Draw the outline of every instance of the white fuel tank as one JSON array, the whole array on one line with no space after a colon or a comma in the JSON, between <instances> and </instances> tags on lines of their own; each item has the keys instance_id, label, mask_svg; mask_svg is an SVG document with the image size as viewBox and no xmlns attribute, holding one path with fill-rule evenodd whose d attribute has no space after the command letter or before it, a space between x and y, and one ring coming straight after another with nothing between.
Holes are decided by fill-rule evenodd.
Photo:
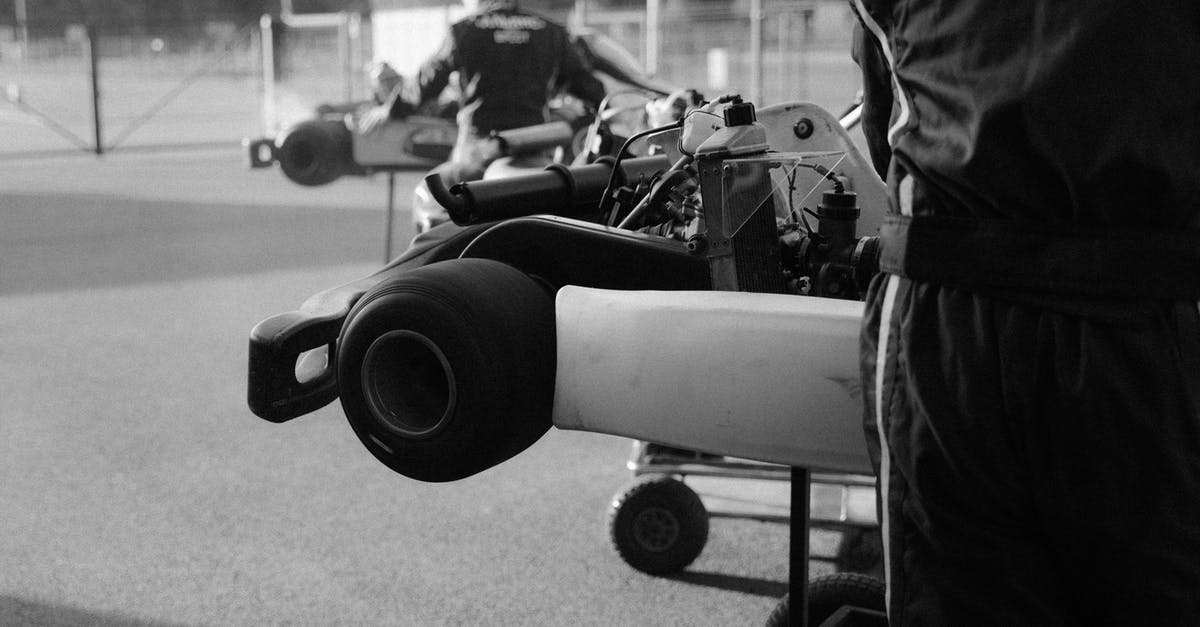
<instances>
[{"instance_id":1,"label":"white fuel tank","mask_svg":"<svg viewBox=\"0 0 1200 627\"><path fill-rule=\"evenodd\" d=\"M799 296L710 291L616 291L567 286L558 291L556 306L557 360L553 421L558 428L612 434L728 456L838 472L871 473L863 429L858 339L863 310L862 302Z\"/></svg>"}]
</instances>

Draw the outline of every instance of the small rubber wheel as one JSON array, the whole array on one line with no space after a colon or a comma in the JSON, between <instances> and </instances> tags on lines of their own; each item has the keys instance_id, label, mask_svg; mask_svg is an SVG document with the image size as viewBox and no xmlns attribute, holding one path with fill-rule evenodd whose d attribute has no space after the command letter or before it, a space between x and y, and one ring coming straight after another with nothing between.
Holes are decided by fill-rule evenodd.
<instances>
[{"instance_id":1,"label":"small rubber wheel","mask_svg":"<svg viewBox=\"0 0 1200 627\"><path fill-rule=\"evenodd\" d=\"M683 482L668 476L647 476L636 480L614 498L609 511L609 526L610 538L616 551L627 564L640 571L653 575L665 575L681 571L697 558L705 546L709 530L709 517L700 497Z\"/></svg>"},{"instance_id":2,"label":"small rubber wheel","mask_svg":"<svg viewBox=\"0 0 1200 627\"><path fill-rule=\"evenodd\" d=\"M879 612L886 612L885 604L886 592L884 582L876 578L858 573L836 573L814 578L808 585L808 624L815 627L819 625L844 606L856 607ZM790 607L789 598L786 594L779 602L766 621L766 627L788 627L790 623Z\"/></svg>"},{"instance_id":3,"label":"small rubber wheel","mask_svg":"<svg viewBox=\"0 0 1200 627\"><path fill-rule=\"evenodd\" d=\"M281 170L288 179L303 186L317 186L330 183L354 168L350 133L343 122L335 120L306 120L289 129L277 146L276 154Z\"/></svg>"},{"instance_id":4,"label":"small rubber wheel","mask_svg":"<svg viewBox=\"0 0 1200 627\"><path fill-rule=\"evenodd\" d=\"M555 366L555 334L553 296L550 288L511 266L487 259L456 259L422 266L376 286L362 297L348 315L338 342L336 368L341 402L348 420L365 447L389 468L411 478L430 482L454 481L482 471L522 452L550 428Z\"/></svg>"}]
</instances>

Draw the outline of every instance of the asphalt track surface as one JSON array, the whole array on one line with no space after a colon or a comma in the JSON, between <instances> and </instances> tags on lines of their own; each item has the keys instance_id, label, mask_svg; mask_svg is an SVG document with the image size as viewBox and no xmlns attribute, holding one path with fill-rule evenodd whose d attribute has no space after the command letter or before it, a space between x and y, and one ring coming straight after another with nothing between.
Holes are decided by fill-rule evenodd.
<instances>
[{"instance_id":1,"label":"asphalt track surface","mask_svg":"<svg viewBox=\"0 0 1200 627\"><path fill-rule=\"evenodd\" d=\"M652 578L628 568L608 545L604 515L613 496L627 480L627 439L553 430L528 451L503 465L458 483L433 485L407 480L376 462L355 439L336 404L285 425L271 425L250 415L245 403L246 337L253 323L294 307L313 292L368 274L383 260L385 179L343 180L321 189L300 189L275 172L248 172L233 147L206 150L0 159L0 625L244 625L283 624L449 625L760 625L787 587L787 531L783 525L744 520L714 520L707 548L687 572L672 578ZM397 242L408 239L407 195L415 175L400 176Z\"/></svg>"}]
</instances>

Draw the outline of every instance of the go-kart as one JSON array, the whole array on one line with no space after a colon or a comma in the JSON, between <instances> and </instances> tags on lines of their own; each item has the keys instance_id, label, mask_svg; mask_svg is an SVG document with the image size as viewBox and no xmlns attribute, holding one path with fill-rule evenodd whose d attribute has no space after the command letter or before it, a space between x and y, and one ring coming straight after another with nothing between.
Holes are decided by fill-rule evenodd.
<instances>
[{"instance_id":1,"label":"go-kart","mask_svg":"<svg viewBox=\"0 0 1200 627\"><path fill-rule=\"evenodd\" d=\"M791 103L756 109L736 98L710 103L685 117L682 124L653 131L677 135L678 159L663 155L607 160L508 178L446 185L439 175L427 177L426 184L454 221L420 236L409 250L373 275L314 295L296 310L259 322L250 335L248 402L255 415L283 423L339 399L352 429L375 458L402 475L424 481L452 481L478 473L521 453L552 426L618 435L692 450L794 467L793 491L807 485L807 469L870 474L861 428L857 347L864 286L879 266L877 240L874 236L886 202L882 183L834 117L813 104ZM806 498L793 498L793 528L808 521Z\"/></svg>"},{"instance_id":2,"label":"go-kart","mask_svg":"<svg viewBox=\"0 0 1200 627\"><path fill-rule=\"evenodd\" d=\"M269 168L277 163L285 177L299 185L316 186L328 184L343 176L362 176L377 172L404 170L427 170L449 159L457 134L457 126L453 121L440 117L417 115L387 121L372 132L360 132L357 112L348 113L335 110L295 124L276 137L244 140L251 168Z\"/></svg>"},{"instance_id":3,"label":"go-kart","mask_svg":"<svg viewBox=\"0 0 1200 627\"><path fill-rule=\"evenodd\" d=\"M428 170L444 162L450 157L458 132L453 112L438 111L436 115L413 114L403 118L388 120L367 133L360 130L358 119L371 103L344 103L319 106L313 117L294 124L275 136L242 140L250 168L269 168L278 163L285 177L300 185L315 186L328 184L343 176L363 176L378 172L409 170ZM597 31L584 29L572 35L573 44L599 77L606 77L611 84L628 85L665 94L664 88L642 73L635 58L612 39ZM563 94L550 101L550 119L572 125L572 134L556 144L568 148L592 118L571 96ZM527 157L530 153L508 152L504 156Z\"/></svg>"}]
</instances>

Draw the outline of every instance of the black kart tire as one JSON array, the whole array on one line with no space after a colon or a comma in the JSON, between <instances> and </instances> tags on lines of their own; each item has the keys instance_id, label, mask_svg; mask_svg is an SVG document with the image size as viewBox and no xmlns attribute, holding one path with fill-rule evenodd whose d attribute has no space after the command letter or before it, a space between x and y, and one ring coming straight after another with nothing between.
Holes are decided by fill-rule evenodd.
<instances>
[{"instance_id":1,"label":"black kart tire","mask_svg":"<svg viewBox=\"0 0 1200 627\"><path fill-rule=\"evenodd\" d=\"M692 563L702 551L707 541L709 530L709 517L700 497L683 482L668 476L646 476L635 481L615 497L609 512L609 531L610 539L619 556L633 568L651 575L666 575L679 572Z\"/></svg>"},{"instance_id":2,"label":"black kart tire","mask_svg":"<svg viewBox=\"0 0 1200 627\"><path fill-rule=\"evenodd\" d=\"M550 429L555 367L555 338L553 293L547 286L506 264L486 259L456 259L423 266L377 286L361 298L346 318L338 344L336 369L341 402L350 424L367 449L392 470L414 479L433 482L454 481L488 469L526 449Z\"/></svg>"},{"instance_id":3,"label":"black kart tire","mask_svg":"<svg viewBox=\"0 0 1200 627\"><path fill-rule=\"evenodd\" d=\"M874 577L858 573L836 573L819 577L810 581L808 588L808 625L815 627L819 625L844 606L856 607L879 612L886 612L885 605L886 591L884 582ZM790 608L789 597L785 594L766 621L766 627L788 627L790 623Z\"/></svg>"},{"instance_id":4,"label":"black kart tire","mask_svg":"<svg viewBox=\"0 0 1200 627\"><path fill-rule=\"evenodd\" d=\"M276 156L283 174L295 183L306 186L321 186L332 182L343 174L353 171L356 167L353 161L352 140L349 129L340 120L309 120L300 123L288 130L276 148Z\"/></svg>"}]
</instances>

